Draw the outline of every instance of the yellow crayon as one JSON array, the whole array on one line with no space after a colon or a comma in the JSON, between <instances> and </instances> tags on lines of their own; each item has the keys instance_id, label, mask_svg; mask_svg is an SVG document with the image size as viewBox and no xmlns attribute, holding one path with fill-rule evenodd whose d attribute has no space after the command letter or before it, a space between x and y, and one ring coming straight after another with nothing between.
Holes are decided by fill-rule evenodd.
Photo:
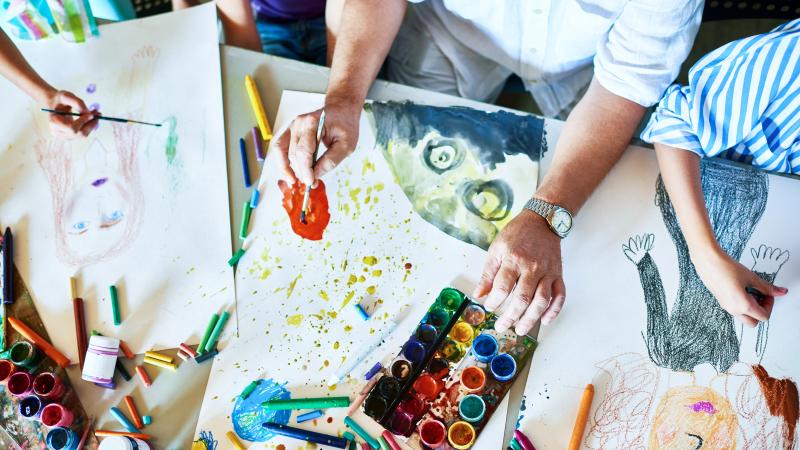
<instances>
[{"instance_id":1,"label":"yellow crayon","mask_svg":"<svg viewBox=\"0 0 800 450\"><path fill-rule=\"evenodd\" d=\"M178 368L175 364L148 357L145 357L143 361L145 363L156 366L169 369L174 371Z\"/></svg>"},{"instance_id":2,"label":"yellow crayon","mask_svg":"<svg viewBox=\"0 0 800 450\"><path fill-rule=\"evenodd\" d=\"M157 352L151 351L146 351L145 353L145 357L147 357L169 363L173 363L173 358L163 354Z\"/></svg>"},{"instance_id":3,"label":"yellow crayon","mask_svg":"<svg viewBox=\"0 0 800 450\"><path fill-rule=\"evenodd\" d=\"M232 431L228 431L227 430L226 435L236 449L237 450L245 450L245 448L239 440L236 434Z\"/></svg>"},{"instance_id":4,"label":"yellow crayon","mask_svg":"<svg viewBox=\"0 0 800 450\"><path fill-rule=\"evenodd\" d=\"M245 84L254 114L256 118L263 140L268 141L272 139L272 132L269 123L268 123L263 105L255 83L250 75L246 75Z\"/></svg>"}]
</instances>

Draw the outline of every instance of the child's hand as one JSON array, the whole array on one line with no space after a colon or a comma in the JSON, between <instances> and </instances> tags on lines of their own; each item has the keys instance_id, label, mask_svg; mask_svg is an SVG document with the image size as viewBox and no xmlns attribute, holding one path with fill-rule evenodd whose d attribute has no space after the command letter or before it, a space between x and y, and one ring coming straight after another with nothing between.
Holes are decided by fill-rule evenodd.
<instances>
[{"instance_id":1,"label":"child's hand","mask_svg":"<svg viewBox=\"0 0 800 450\"><path fill-rule=\"evenodd\" d=\"M47 102L47 108L62 112L76 112L82 114L79 116L74 116L54 114L50 114L49 120L51 132L56 136L65 139L71 139L80 136L88 136L92 130L96 128L99 112L89 110L83 101L72 93L67 91L54 91L49 96Z\"/></svg>"},{"instance_id":2,"label":"child's hand","mask_svg":"<svg viewBox=\"0 0 800 450\"><path fill-rule=\"evenodd\" d=\"M718 301L721 307L747 326L752 327L756 326L759 321L768 321L774 304L774 296L783 296L789 291L785 288L775 286L765 281L721 250L717 250L705 254L701 257L692 257L698 274L706 286ZM760 302L745 290L749 287L754 288L763 294L764 298Z\"/></svg>"}]
</instances>

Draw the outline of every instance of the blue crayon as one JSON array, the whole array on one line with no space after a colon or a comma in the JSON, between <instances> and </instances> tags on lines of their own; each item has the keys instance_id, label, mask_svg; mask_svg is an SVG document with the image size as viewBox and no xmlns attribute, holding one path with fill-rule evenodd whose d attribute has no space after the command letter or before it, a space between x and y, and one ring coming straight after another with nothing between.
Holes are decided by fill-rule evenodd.
<instances>
[{"instance_id":1,"label":"blue crayon","mask_svg":"<svg viewBox=\"0 0 800 450\"><path fill-rule=\"evenodd\" d=\"M253 189L250 202L250 208L254 210L257 206L260 198L260 194L258 190L259 189Z\"/></svg>"},{"instance_id":2,"label":"blue crayon","mask_svg":"<svg viewBox=\"0 0 800 450\"><path fill-rule=\"evenodd\" d=\"M343 449L347 448L348 440L335 436L300 429L277 423L272 423L268 422L261 425L271 433L305 441L315 443L326 445L331 447Z\"/></svg>"},{"instance_id":3,"label":"blue crayon","mask_svg":"<svg viewBox=\"0 0 800 450\"><path fill-rule=\"evenodd\" d=\"M111 407L110 410L111 413L120 424L128 431L132 433L138 433L140 430L132 423L128 419L119 409L115 407Z\"/></svg>"},{"instance_id":4,"label":"blue crayon","mask_svg":"<svg viewBox=\"0 0 800 450\"><path fill-rule=\"evenodd\" d=\"M218 350L214 349L213 351L205 353L196 357L195 360L196 363L199 364L205 361L214 357L218 354Z\"/></svg>"},{"instance_id":5,"label":"blue crayon","mask_svg":"<svg viewBox=\"0 0 800 450\"><path fill-rule=\"evenodd\" d=\"M363 320L367 321L371 318L367 312L359 303L355 303L354 306L357 311L362 318Z\"/></svg>"},{"instance_id":6,"label":"blue crayon","mask_svg":"<svg viewBox=\"0 0 800 450\"><path fill-rule=\"evenodd\" d=\"M240 143L240 151L242 162L243 174L244 184L247 189L251 187L250 175L247 154L246 148L246 144L244 138L240 138L239 145Z\"/></svg>"},{"instance_id":7,"label":"blue crayon","mask_svg":"<svg viewBox=\"0 0 800 450\"><path fill-rule=\"evenodd\" d=\"M298 415L296 419L297 423L301 423L321 417L325 414L320 410L316 410L311 412L300 415Z\"/></svg>"},{"instance_id":8,"label":"blue crayon","mask_svg":"<svg viewBox=\"0 0 800 450\"><path fill-rule=\"evenodd\" d=\"M372 379L383 367L381 362L377 362L372 368L367 371L365 375L365 379L368 381Z\"/></svg>"}]
</instances>

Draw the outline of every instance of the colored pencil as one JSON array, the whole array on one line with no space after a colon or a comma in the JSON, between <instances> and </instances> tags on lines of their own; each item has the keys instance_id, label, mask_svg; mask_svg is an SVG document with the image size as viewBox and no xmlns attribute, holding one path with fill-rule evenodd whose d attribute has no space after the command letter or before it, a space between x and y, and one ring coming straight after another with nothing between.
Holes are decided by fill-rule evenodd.
<instances>
[{"instance_id":1,"label":"colored pencil","mask_svg":"<svg viewBox=\"0 0 800 450\"><path fill-rule=\"evenodd\" d=\"M289 410L312 409L322 409L346 407L350 406L350 398L344 396L340 397L299 398L271 400L265 401L260 404L267 410Z\"/></svg>"},{"instance_id":2,"label":"colored pencil","mask_svg":"<svg viewBox=\"0 0 800 450\"><path fill-rule=\"evenodd\" d=\"M522 448L524 450L536 450L533 444L529 438L523 433L518 429L514 431L514 435L516 439Z\"/></svg>"},{"instance_id":3,"label":"colored pencil","mask_svg":"<svg viewBox=\"0 0 800 450\"><path fill-rule=\"evenodd\" d=\"M145 353L145 357L149 357L150 358L155 359L169 363L172 363L174 359L172 357L153 351L146 351Z\"/></svg>"},{"instance_id":4,"label":"colored pencil","mask_svg":"<svg viewBox=\"0 0 800 450\"><path fill-rule=\"evenodd\" d=\"M140 429L144 428L141 417L135 405L132 397L128 395L124 397L124 401L136 427Z\"/></svg>"},{"instance_id":5,"label":"colored pencil","mask_svg":"<svg viewBox=\"0 0 800 450\"><path fill-rule=\"evenodd\" d=\"M581 446L581 444L591 408L594 394L594 387L592 384L588 384L584 389L570 441L569 440L568 450L578 450Z\"/></svg>"},{"instance_id":6,"label":"colored pencil","mask_svg":"<svg viewBox=\"0 0 800 450\"><path fill-rule=\"evenodd\" d=\"M3 304L11 304L14 302L13 291L13 236L9 226L5 230L3 237L2 252L3 271L2 275L3 279Z\"/></svg>"},{"instance_id":7,"label":"colored pencil","mask_svg":"<svg viewBox=\"0 0 800 450\"><path fill-rule=\"evenodd\" d=\"M259 162L264 161L266 155L264 151L264 143L259 134L259 127L253 127L251 131L254 145L254 150L256 158Z\"/></svg>"},{"instance_id":8,"label":"colored pencil","mask_svg":"<svg viewBox=\"0 0 800 450\"><path fill-rule=\"evenodd\" d=\"M153 384L149 376L145 370L143 366L137 366L136 369L135 369L142 383L145 387L149 387Z\"/></svg>"},{"instance_id":9,"label":"colored pencil","mask_svg":"<svg viewBox=\"0 0 800 450\"><path fill-rule=\"evenodd\" d=\"M325 116L325 112L323 109L319 121L316 136L317 144L312 159L312 169L314 168L321 141L322 134L324 129ZM310 193L312 185L310 183L306 188L302 205L300 220L301 223L306 224L306 216L310 200Z\"/></svg>"},{"instance_id":10,"label":"colored pencil","mask_svg":"<svg viewBox=\"0 0 800 450\"><path fill-rule=\"evenodd\" d=\"M272 132L268 123L262 101L256 85L254 81L250 75L246 75L245 81L245 85L252 108L261 133L262 141L268 141L272 139Z\"/></svg>"},{"instance_id":11,"label":"colored pencil","mask_svg":"<svg viewBox=\"0 0 800 450\"><path fill-rule=\"evenodd\" d=\"M365 441L375 450L379 449L380 445L378 441L369 435L356 421L347 415L344 419L344 423L357 434Z\"/></svg>"},{"instance_id":12,"label":"colored pencil","mask_svg":"<svg viewBox=\"0 0 800 450\"><path fill-rule=\"evenodd\" d=\"M86 424L80 440L78 446L75 448L78 450L83 450L88 437L89 431L90 431L94 421L93 417L89 417L89 418Z\"/></svg>"},{"instance_id":13,"label":"colored pencil","mask_svg":"<svg viewBox=\"0 0 800 450\"><path fill-rule=\"evenodd\" d=\"M245 448L239 440L236 434L232 431L227 431L226 434L227 437L231 443L236 449L237 450L245 450Z\"/></svg>"},{"instance_id":14,"label":"colored pencil","mask_svg":"<svg viewBox=\"0 0 800 450\"><path fill-rule=\"evenodd\" d=\"M209 339L214 329L219 318L218 314L214 313L211 318L208 324L202 339L199 345L196 350L197 354L202 354Z\"/></svg>"},{"instance_id":15,"label":"colored pencil","mask_svg":"<svg viewBox=\"0 0 800 450\"><path fill-rule=\"evenodd\" d=\"M163 368L169 369L173 371L177 370L177 366L175 364L156 359L155 358L145 357L143 360L144 363Z\"/></svg>"},{"instance_id":16,"label":"colored pencil","mask_svg":"<svg viewBox=\"0 0 800 450\"><path fill-rule=\"evenodd\" d=\"M240 234L239 236L241 240L245 240L247 236L247 232L249 227L249 223L251 215L251 207L250 202L245 201L243 205L241 225L240 228Z\"/></svg>"},{"instance_id":17,"label":"colored pencil","mask_svg":"<svg viewBox=\"0 0 800 450\"><path fill-rule=\"evenodd\" d=\"M105 430L95 430L95 436L100 437L104 437L123 436L130 437L136 439L146 440L150 440L151 436L147 434L142 433L126 432L115 431Z\"/></svg>"},{"instance_id":18,"label":"colored pencil","mask_svg":"<svg viewBox=\"0 0 800 450\"><path fill-rule=\"evenodd\" d=\"M368 395L371 390L377 383L380 377L372 377L369 381L364 387L356 398L351 404L348 410L346 415L352 415L364 401Z\"/></svg>"},{"instance_id":19,"label":"colored pencil","mask_svg":"<svg viewBox=\"0 0 800 450\"><path fill-rule=\"evenodd\" d=\"M275 434L309 442L321 444L336 448L345 449L348 442L346 439L335 436L305 430L277 423L268 422L261 425L268 431Z\"/></svg>"},{"instance_id":20,"label":"colored pencil","mask_svg":"<svg viewBox=\"0 0 800 450\"><path fill-rule=\"evenodd\" d=\"M124 341L120 340L120 348L125 356L127 360L131 360L135 359L135 355L133 353Z\"/></svg>"},{"instance_id":21,"label":"colored pencil","mask_svg":"<svg viewBox=\"0 0 800 450\"><path fill-rule=\"evenodd\" d=\"M118 296L117 289L115 285L111 285L109 288L110 292L110 296L112 311L113 321L115 326L119 326L122 322L120 309Z\"/></svg>"},{"instance_id":22,"label":"colored pencil","mask_svg":"<svg viewBox=\"0 0 800 450\"><path fill-rule=\"evenodd\" d=\"M79 359L79 365L82 371L84 364L88 343L85 325L85 317L82 298L76 297L73 300L73 306L77 347Z\"/></svg>"},{"instance_id":23,"label":"colored pencil","mask_svg":"<svg viewBox=\"0 0 800 450\"><path fill-rule=\"evenodd\" d=\"M64 368L68 367L70 363L69 359L60 352L46 340L36 333L21 321L13 317L8 317L9 324L21 335L40 349L60 367Z\"/></svg>"},{"instance_id":24,"label":"colored pencil","mask_svg":"<svg viewBox=\"0 0 800 450\"><path fill-rule=\"evenodd\" d=\"M133 423L116 407L111 407L110 411L112 415L125 429L132 433L138 433L139 431Z\"/></svg>"},{"instance_id":25,"label":"colored pencil","mask_svg":"<svg viewBox=\"0 0 800 450\"><path fill-rule=\"evenodd\" d=\"M212 351L215 347L219 338L230 315L228 311L223 311L223 312L216 323L208 340L204 348L206 353Z\"/></svg>"},{"instance_id":26,"label":"colored pencil","mask_svg":"<svg viewBox=\"0 0 800 450\"><path fill-rule=\"evenodd\" d=\"M95 119L104 120L122 123L127 123L145 125L159 127L163 125L159 123L153 123L129 119L98 115L95 115ZM63 116L70 116L77 117L82 114L74 112L58 111L51 109L45 108L41 108L41 111Z\"/></svg>"},{"instance_id":27,"label":"colored pencil","mask_svg":"<svg viewBox=\"0 0 800 450\"><path fill-rule=\"evenodd\" d=\"M252 184L250 178L249 164L248 163L246 145L244 138L240 138L239 142L240 150L240 154L242 162L243 175L244 185L246 188L250 188Z\"/></svg>"}]
</instances>

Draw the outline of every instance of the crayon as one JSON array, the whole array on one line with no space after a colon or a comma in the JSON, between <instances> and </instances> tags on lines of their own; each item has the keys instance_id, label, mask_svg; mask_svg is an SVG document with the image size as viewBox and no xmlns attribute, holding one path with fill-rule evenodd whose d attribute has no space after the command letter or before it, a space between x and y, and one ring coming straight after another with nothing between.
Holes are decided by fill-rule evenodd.
<instances>
[{"instance_id":1,"label":"crayon","mask_svg":"<svg viewBox=\"0 0 800 450\"><path fill-rule=\"evenodd\" d=\"M218 314L214 313L211 318L207 326L206 330L200 343L196 350L197 354L203 354L205 346L209 339L214 329L219 318Z\"/></svg>"},{"instance_id":2,"label":"crayon","mask_svg":"<svg viewBox=\"0 0 800 450\"><path fill-rule=\"evenodd\" d=\"M131 360L135 359L135 355L133 353L127 345L123 340L120 340L120 348L122 351L126 359Z\"/></svg>"},{"instance_id":3,"label":"crayon","mask_svg":"<svg viewBox=\"0 0 800 450\"><path fill-rule=\"evenodd\" d=\"M143 417L142 415L143 424L146 426L148 426L152 424L152 417L149 415L144 415Z\"/></svg>"},{"instance_id":4,"label":"crayon","mask_svg":"<svg viewBox=\"0 0 800 450\"><path fill-rule=\"evenodd\" d=\"M257 206L260 198L260 193L258 189L256 188L257 189L253 189L251 196L250 203L250 208L254 210Z\"/></svg>"},{"instance_id":5,"label":"crayon","mask_svg":"<svg viewBox=\"0 0 800 450\"><path fill-rule=\"evenodd\" d=\"M215 324L214 328L204 348L205 352L209 352L214 349L221 334L228 319L230 315L228 311L223 311L219 319Z\"/></svg>"},{"instance_id":6,"label":"crayon","mask_svg":"<svg viewBox=\"0 0 800 450\"><path fill-rule=\"evenodd\" d=\"M257 89L257 87L254 81L250 75L246 75L245 84L249 99L261 133L262 141L270 141L272 138L272 132L268 123L261 98Z\"/></svg>"},{"instance_id":7,"label":"crayon","mask_svg":"<svg viewBox=\"0 0 800 450\"><path fill-rule=\"evenodd\" d=\"M254 151L257 161L262 162L265 160L264 142L259 134L259 129L257 126L252 128L251 132L254 145Z\"/></svg>"},{"instance_id":8,"label":"crayon","mask_svg":"<svg viewBox=\"0 0 800 450\"><path fill-rule=\"evenodd\" d=\"M95 113L94 118L100 120L104 120L121 123L127 123L145 125L157 127L161 127L163 125L159 123L154 123L141 121L130 119L114 117L104 116ZM82 114L76 112L58 111L51 109L45 108L41 108L41 111L63 116L72 116L77 117Z\"/></svg>"},{"instance_id":9,"label":"crayon","mask_svg":"<svg viewBox=\"0 0 800 450\"><path fill-rule=\"evenodd\" d=\"M350 398L344 397L329 397L307 398L301 398L270 400L260 403L267 410L287 410L310 409L322 409L348 407L350 404Z\"/></svg>"},{"instance_id":10,"label":"crayon","mask_svg":"<svg viewBox=\"0 0 800 450\"><path fill-rule=\"evenodd\" d=\"M354 306L358 313L364 321L368 321L370 318L369 314L367 312L359 303L355 303Z\"/></svg>"},{"instance_id":11,"label":"crayon","mask_svg":"<svg viewBox=\"0 0 800 450\"><path fill-rule=\"evenodd\" d=\"M400 446L397 442L392 434L392 433L387 430L384 430L381 435L381 436L386 442L390 448L392 450L402 450Z\"/></svg>"},{"instance_id":12,"label":"crayon","mask_svg":"<svg viewBox=\"0 0 800 450\"><path fill-rule=\"evenodd\" d=\"M169 369L173 371L177 370L177 366L175 364L148 357L145 357L143 360L144 363L163 368Z\"/></svg>"},{"instance_id":13,"label":"crayon","mask_svg":"<svg viewBox=\"0 0 800 450\"><path fill-rule=\"evenodd\" d=\"M594 393L594 388L593 384L588 384L585 388L583 392L576 419L568 447L569 450L577 450L580 448L589 414L591 409Z\"/></svg>"},{"instance_id":14,"label":"crayon","mask_svg":"<svg viewBox=\"0 0 800 450\"><path fill-rule=\"evenodd\" d=\"M163 354L153 351L146 351L145 353L145 357L149 357L150 358L155 359L166 362L171 363L173 362L173 358Z\"/></svg>"},{"instance_id":15,"label":"crayon","mask_svg":"<svg viewBox=\"0 0 800 450\"><path fill-rule=\"evenodd\" d=\"M249 223L251 215L251 209L250 202L244 202L243 204L241 224L240 227L240 232L239 236L241 240L245 240L247 236L247 232L249 227Z\"/></svg>"},{"instance_id":16,"label":"crayon","mask_svg":"<svg viewBox=\"0 0 800 450\"><path fill-rule=\"evenodd\" d=\"M524 450L536 450L533 444L527 436L518 429L514 431L514 435L516 439L522 448Z\"/></svg>"},{"instance_id":17,"label":"crayon","mask_svg":"<svg viewBox=\"0 0 800 450\"><path fill-rule=\"evenodd\" d=\"M382 363L379 361L370 369L366 372L365 376L365 380L369 381L370 380L383 368Z\"/></svg>"},{"instance_id":18,"label":"crayon","mask_svg":"<svg viewBox=\"0 0 800 450\"><path fill-rule=\"evenodd\" d=\"M245 450L245 448L239 440L236 434L232 431L228 431L227 430L226 435L228 439L235 448L237 450Z\"/></svg>"},{"instance_id":19,"label":"crayon","mask_svg":"<svg viewBox=\"0 0 800 450\"><path fill-rule=\"evenodd\" d=\"M365 441L375 450L379 450L380 446L377 440L371 437L356 421L347 415L344 419L344 424L350 428Z\"/></svg>"},{"instance_id":20,"label":"crayon","mask_svg":"<svg viewBox=\"0 0 800 450\"><path fill-rule=\"evenodd\" d=\"M110 410L111 413L118 422L127 430L132 433L138 433L139 431L134 424L130 422L124 414L116 407L111 407Z\"/></svg>"},{"instance_id":21,"label":"crayon","mask_svg":"<svg viewBox=\"0 0 800 450\"><path fill-rule=\"evenodd\" d=\"M245 254L245 252L244 248L240 248L240 249L236 251L233 255L228 261L228 265L232 267L236 265L244 254Z\"/></svg>"},{"instance_id":22,"label":"crayon","mask_svg":"<svg viewBox=\"0 0 800 450\"><path fill-rule=\"evenodd\" d=\"M14 302L13 289L13 236L9 226L5 230L3 237L2 250L2 281L3 287L2 291L3 301L4 304L11 304Z\"/></svg>"},{"instance_id":23,"label":"crayon","mask_svg":"<svg viewBox=\"0 0 800 450\"><path fill-rule=\"evenodd\" d=\"M351 405L347 412L347 415L352 415L364 401L373 387L376 385L380 377L372 377L369 381L364 387Z\"/></svg>"},{"instance_id":24,"label":"crayon","mask_svg":"<svg viewBox=\"0 0 800 450\"><path fill-rule=\"evenodd\" d=\"M196 357L196 353L194 349L193 349L185 343L181 343L180 345L179 343L179 348L185 352L190 356L193 358Z\"/></svg>"},{"instance_id":25,"label":"crayon","mask_svg":"<svg viewBox=\"0 0 800 450\"><path fill-rule=\"evenodd\" d=\"M380 435L378 438L378 442L381 450L392 450L392 449L387 442L383 436L384 435Z\"/></svg>"},{"instance_id":26,"label":"crayon","mask_svg":"<svg viewBox=\"0 0 800 450\"><path fill-rule=\"evenodd\" d=\"M60 352L47 341L32 330L21 321L13 317L8 317L8 322L19 334L42 350L46 355L62 368L68 367L70 363L69 359Z\"/></svg>"},{"instance_id":27,"label":"crayon","mask_svg":"<svg viewBox=\"0 0 800 450\"><path fill-rule=\"evenodd\" d=\"M113 321L115 326L119 326L122 322L120 309L117 290L115 285L111 285L109 289L110 289L110 293Z\"/></svg>"},{"instance_id":28,"label":"crayon","mask_svg":"<svg viewBox=\"0 0 800 450\"><path fill-rule=\"evenodd\" d=\"M131 396L125 396L124 401L131 416L136 427L140 429L144 428L144 425L132 398Z\"/></svg>"},{"instance_id":29,"label":"crayon","mask_svg":"<svg viewBox=\"0 0 800 450\"><path fill-rule=\"evenodd\" d=\"M343 438L305 430L276 423L267 422L262 425L267 431L275 434L309 442L321 444L336 448L345 449L347 446L347 440Z\"/></svg>"},{"instance_id":30,"label":"crayon","mask_svg":"<svg viewBox=\"0 0 800 450\"><path fill-rule=\"evenodd\" d=\"M509 444L512 450L523 450L521 446L518 442L518 441L515 437L513 438L512 438Z\"/></svg>"},{"instance_id":31,"label":"crayon","mask_svg":"<svg viewBox=\"0 0 800 450\"><path fill-rule=\"evenodd\" d=\"M192 357L181 350L178 350L177 355L180 358L184 361L189 361L187 360L192 359Z\"/></svg>"},{"instance_id":32,"label":"crayon","mask_svg":"<svg viewBox=\"0 0 800 450\"><path fill-rule=\"evenodd\" d=\"M83 299L78 297L72 297L75 327L77 346L79 361L79 368L83 369L86 353L88 346L88 341L86 333Z\"/></svg>"},{"instance_id":33,"label":"crayon","mask_svg":"<svg viewBox=\"0 0 800 450\"><path fill-rule=\"evenodd\" d=\"M301 423L318 418L323 416L325 414L320 410L317 410L307 413L297 416L296 420L298 424Z\"/></svg>"},{"instance_id":34,"label":"crayon","mask_svg":"<svg viewBox=\"0 0 800 450\"><path fill-rule=\"evenodd\" d=\"M115 367L116 370L125 381L129 381L131 380L131 376L130 374L121 363L119 359L118 361L117 359Z\"/></svg>"},{"instance_id":35,"label":"crayon","mask_svg":"<svg viewBox=\"0 0 800 450\"><path fill-rule=\"evenodd\" d=\"M261 380L254 380L256 381L252 381L248 386L247 385L240 395L241 400L246 400L255 389L261 382Z\"/></svg>"},{"instance_id":36,"label":"crayon","mask_svg":"<svg viewBox=\"0 0 800 450\"><path fill-rule=\"evenodd\" d=\"M218 350L214 349L213 351L207 352L195 358L195 363L199 364L206 361L207 360L212 359L218 354Z\"/></svg>"},{"instance_id":37,"label":"crayon","mask_svg":"<svg viewBox=\"0 0 800 450\"><path fill-rule=\"evenodd\" d=\"M100 437L104 437L123 436L132 438L137 439L146 440L150 440L151 436L147 434L134 432L125 432L105 430L95 430L95 436Z\"/></svg>"},{"instance_id":38,"label":"crayon","mask_svg":"<svg viewBox=\"0 0 800 450\"><path fill-rule=\"evenodd\" d=\"M143 366L137 366L136 369L135 369L141 381L145 387L149 387L153 384L150 378L145 370Z\"/></svg>"},{"instance_id":39,"label":"crayon","mask_svg":"<svg viewBox=\"0 0 800 450\"><path fill-rule=\"evenodd\" d=\"M245 141L242 137L239 141L240 150L240 154L242 162L243 178L245 188L250 188L252 184L250 178L250 174Z\"/></svg>"}]
</instances>

